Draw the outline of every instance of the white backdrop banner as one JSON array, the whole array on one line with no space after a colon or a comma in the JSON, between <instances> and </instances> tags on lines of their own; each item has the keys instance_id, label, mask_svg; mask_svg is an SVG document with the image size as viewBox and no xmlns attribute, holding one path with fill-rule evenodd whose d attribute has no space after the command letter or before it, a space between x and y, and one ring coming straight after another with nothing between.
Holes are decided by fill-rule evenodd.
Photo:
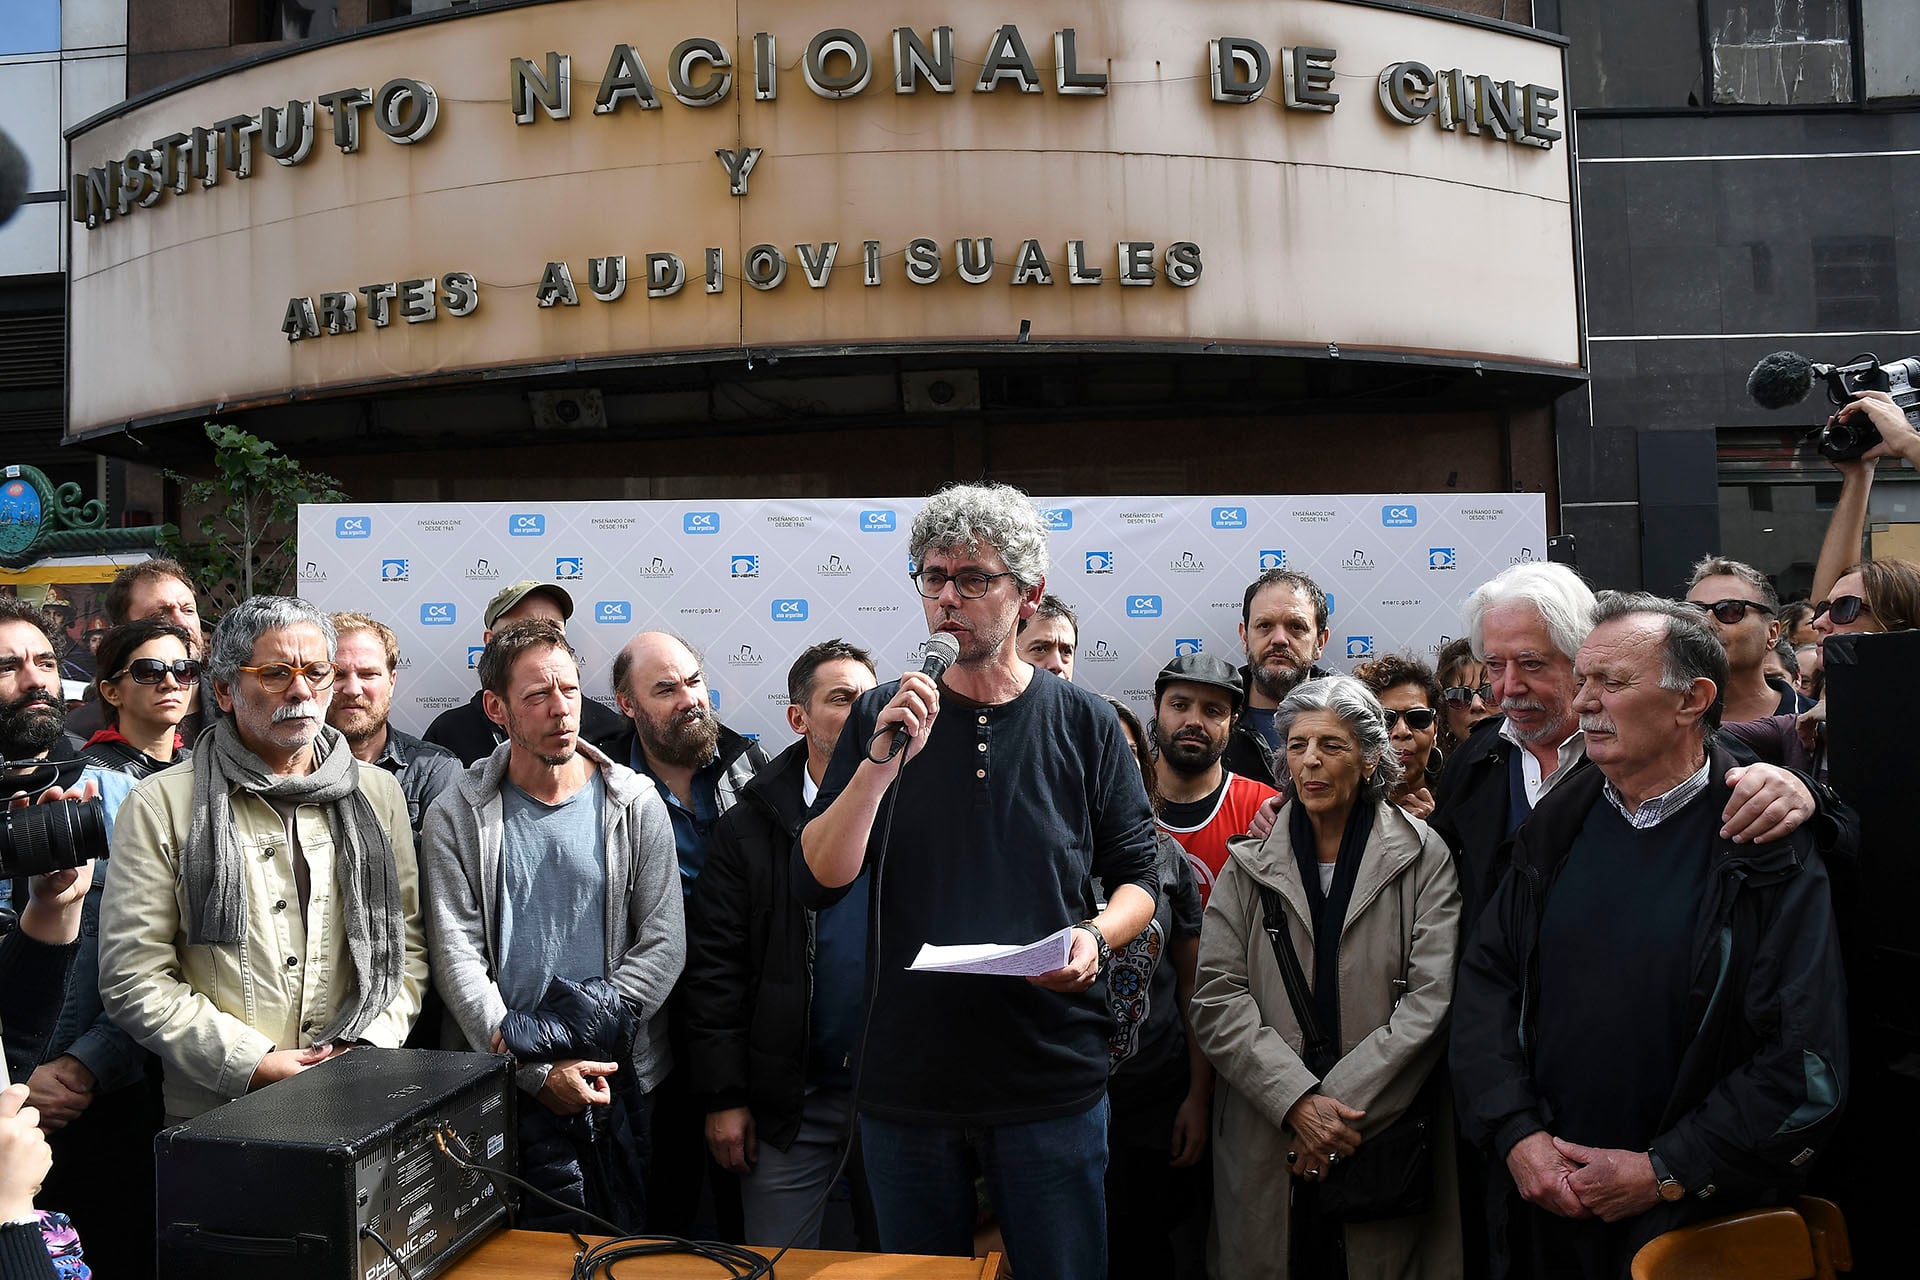
<instances>
[{"instance_id":1,"label":"white backdrop banner","mask_svg":"<svg viewBox=\"0 0 1920 1280\"><path fill-rule=\"evenodd\" d=\"M527 578L562 586L576 602L568 637L583 656L587 692L611 704L611 659L632 635L651 628L676 632L704 651L706 673L722 720L779 748L792 738L783 718L787 667L807 645L838 636L872 650L883 681L919 665L926 626L909 574L908 530L924 498L747 501L308 505L299 514L300 591L323 609L370 612L400 634L402 655L392 714L397 726L418 734L441 711L471 698L487 600L505 584ZM1546 557L1543 495L1449 493L1315 496L1036 498L1052 531L1049 588L1077 611L1080 621L1076 682L1129 701L1146 719L1154 673L1176 653L1205 650L1242 663L1237 631L1245 586L1264 570L1282 567L1310 574L1331 597L1330 638L1322 664L1342 670L1379 653L1400 652L1427 659L1461 630L1461 605L1474 587L1510 564Z\"/></svg>"}]
</instances>

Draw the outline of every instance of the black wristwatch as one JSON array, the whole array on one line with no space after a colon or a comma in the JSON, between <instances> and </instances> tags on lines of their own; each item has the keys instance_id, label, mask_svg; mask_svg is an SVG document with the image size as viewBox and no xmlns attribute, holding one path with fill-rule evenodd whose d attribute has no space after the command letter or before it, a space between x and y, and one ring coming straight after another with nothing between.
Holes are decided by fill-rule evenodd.
<instances>
[{"instance_id":1,"label":"black wristwatch","mask_svg":"<svg viewBox=\"0 0 1920 1280\"><path fill-rule=\"evenodd\" d=\"M1686 1194L1685 1188L1673 1175L1657 1152L1649 1148L1647 1153L1653 1173L1656 1179L1658 1193L1661 1200L1670 1203L1680 1201Z\"/></svg>"},{"instance_id":2,"label":"black wristwatch","mask_svg":"<svg viewBox=\"0 0 1920 1280\"><path fill-rule=\"evenodd\" d=\"M1104 969L1110 960L1111 948L1097 924L1091 920L1086 920L1077 923L1072 927L1088 931L1096 941L1098 968Z\"/></svg>"}]
</instances>

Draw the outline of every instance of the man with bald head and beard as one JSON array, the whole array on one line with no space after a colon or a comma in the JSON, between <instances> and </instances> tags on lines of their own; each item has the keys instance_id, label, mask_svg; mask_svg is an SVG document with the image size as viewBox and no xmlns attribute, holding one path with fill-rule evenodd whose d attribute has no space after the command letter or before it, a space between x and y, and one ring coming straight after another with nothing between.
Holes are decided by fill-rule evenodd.
<instances>
[{"instance_id":1,"label":"man with bald head and beard","mask_svg":"<svg viewBox=\"0 0 1920 1280\"><path fill-rule=\"evenodd\" d=\"M664 631L637 634L615 659L612 678L617 704L632 723L632 735L607 742L608 753L653 783L671 818L682 892L689 894L704 864L719 817L732 807L767 756L757 743L724 726L714 713L701 658L685 641ZM654 1160L649 1182L649 1230L687 1236L693 1230L703 1170L714 1189L718 1227L728 1238L737 1238L743 1228L737 1183L713 1162L705 1141L705 1105L692 1095L686 1065L690 1058L684 1007L677 990L668 1010L668 1030L675 1066L654 1097Z\"/></svg>"}]
</instances>

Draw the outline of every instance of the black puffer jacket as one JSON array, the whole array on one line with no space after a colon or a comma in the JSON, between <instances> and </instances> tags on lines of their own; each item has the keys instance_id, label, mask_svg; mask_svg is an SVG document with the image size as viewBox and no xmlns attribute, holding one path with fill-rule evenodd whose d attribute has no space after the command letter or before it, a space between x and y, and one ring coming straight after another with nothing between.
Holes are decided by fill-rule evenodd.
<instances>
[{"instance_id":1,"label":"black puffer jacket","mask_svg":"<svg viewBox=\"0 0 1920 1280\"><path fill-rule=\"evenodd\" d=\"M651 1148L645 1095L637 1088L633 1047L641 1023L610 981L596 977L581 983L555 977L536 1011L508 1011L499 1028L507 1049L521 1062L553 1062L569 1058L615 1063L618 1069L608 1080L612 1100L570 1116L557 1115L535 1099L521 1106L518 1129L521 1176L552 1196L635 1232L645 1227L645 1175ZM518 1225L539 1230L595 1230L586 1217L528 1198Z\"/></svg>"},{"instance_id":2,"label":"black puffer jacket","mask_svg":"<svg viewBox=\"0 0 1920 1280\"><path fill-rule=\"evenodd\" d=\"M805 740L796 742L760 770L715 828L706 863L687 902L687 961L683 978L692 1082L708 1112L749 1105L761 1140L786 1151L799 1131L805 1094L814 957L813 915L795 899L791 882L792 848L807 812L801 792L807 754Z\"/></svg>"},{"instance_id":3,"label":"black puffer jacket","mask_svg":"<svg viewBox=\"0 0 1920 1280\"><path fill-rule=\"evenodd\" d=\"M1807 823L1785 840L1753 846L1715 837L1711 877L1697 912L1692 952L1696 960L1688 1023L1698 1028L1683 1054L1664 1115L1650 1140L1689 1195L1677 1202L1660 1204L1628 1222L1634 1246L1690 1221L1792 1198L1814 1157L1826 1150L1843 1103L1848 1064L1842 971L1825 864L1816 849L1816 823ZM1567 855L1594 804L1604 804L1602 771L1588 764L1544 798L1513 838L1511 869L1499 884L1463 955L1456 987L1450 1060L1462 1136L1487 1153L1494 1169L1488 1211L1498 1250L1521 1203L1504 1161L1517 1140L1551 1126L1549 1108L1534 1088L1531 1050L1541 1018L1580 1018L1581 1009L1541 1009L1537 953L1542 918ZM1737 758L1716 744L1704 801L1718 814L1731 794L1724 777ZM1592 1088L1608 1088L1606 1063L1595 1063ZM1495 1257L1495 1275L1506 1274L1506 1258Z\"/></svg>"}]
</instances>

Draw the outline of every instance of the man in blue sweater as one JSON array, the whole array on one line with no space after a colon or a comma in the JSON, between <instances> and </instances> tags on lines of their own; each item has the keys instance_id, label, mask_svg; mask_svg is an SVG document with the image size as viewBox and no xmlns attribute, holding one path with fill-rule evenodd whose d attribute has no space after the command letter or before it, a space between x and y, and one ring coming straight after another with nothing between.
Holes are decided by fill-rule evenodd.
<instances>
[{"instance_id":1,"label":"man in blue sweater","mask_svg":"<svg viewBox=\"0 0 1920 1280\"><path fill-rule=\"evenodd\" d=\"M1044 526L1029 498L1006 485L952 486L933 496L914 522L908 545L929 630L953 635L959 656L940 684L915 671L864 696L847 719L793 863L795 890L810 907L830 906L866 875L873 908L878 984L856 1105L882 1246L888 1252L967 1255L974 1221L973 1167L983 1171L1013 1267L1023 1275L1105 1277L1104 1195L1110 1007L1099 979L1108 952L1129 942L1150 921L1156 904L1155 835L1139 766L1108 703L1066 681L1040 674L1016 652L1016 623L1038 607L1049 565ZM1064 967L1034 978L915 972L907 967L922 944L1035 941L1071 925L1072 945ZM1095 876L1110 890L1106 908L1095 914ZM890 756L895 729L905 730L904 748Z\"/></svg>"}]
</instances>

